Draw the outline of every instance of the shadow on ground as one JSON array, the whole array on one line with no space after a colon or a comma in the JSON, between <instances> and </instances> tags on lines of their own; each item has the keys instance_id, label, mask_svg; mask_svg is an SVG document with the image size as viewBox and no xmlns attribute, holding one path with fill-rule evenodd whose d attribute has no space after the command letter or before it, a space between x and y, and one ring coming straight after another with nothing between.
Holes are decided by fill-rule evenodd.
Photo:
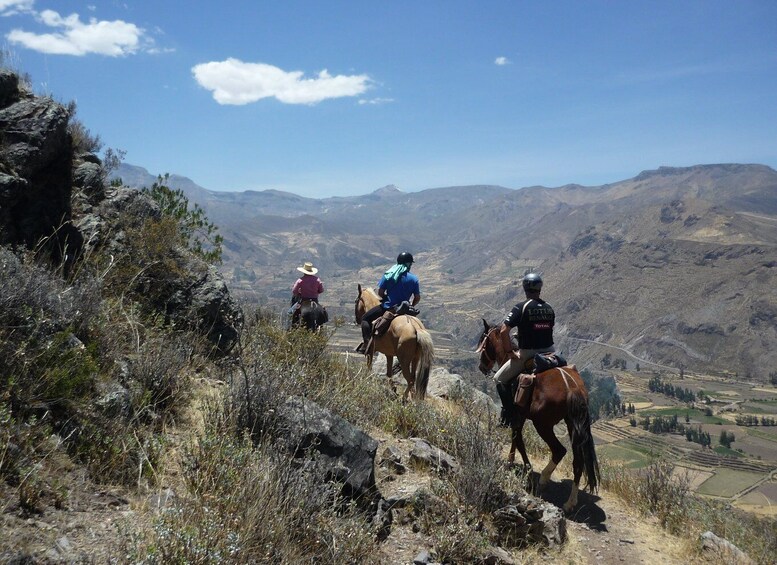
<instances>
[{"instance_id":1,"label":"shadow on ground","mask_svg":"<svg viewBox=\"0 0 777 565\"><path fill-rule=\"evenodd\" d=\"M581 489L578 495L578 503L576 507L571 513L566 515L567 519L575 522L584 524L591 530L604 532L608 530L606 523L607 515L601 507L596 504L601 498ZM568 498L573 484L571 480L567 479L560 482L551 481L539 495L539 497L561 509ZM532 472L532 478L534 485L538 483L540 473Z\"/></svg>"}]
</instances>

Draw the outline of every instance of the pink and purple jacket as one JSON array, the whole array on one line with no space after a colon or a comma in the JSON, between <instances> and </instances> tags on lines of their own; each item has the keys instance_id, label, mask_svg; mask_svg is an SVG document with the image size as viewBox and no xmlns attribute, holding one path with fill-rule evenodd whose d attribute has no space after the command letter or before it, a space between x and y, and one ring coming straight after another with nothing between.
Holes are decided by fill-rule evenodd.
<instances>
[{"instance_id":1,"label":"pink and purple jacket","mask_svg":"<svg viewBox=\"0 0 777 565\"><path fill-rule=\"evenodd\" d=\"M324 292L324 288L320 279L314 275L304 275L296 281L292 289L292 294L295 296L300 296L304 299L313 299L317 300L319 294Z\"/></svg>"}]
</instances>

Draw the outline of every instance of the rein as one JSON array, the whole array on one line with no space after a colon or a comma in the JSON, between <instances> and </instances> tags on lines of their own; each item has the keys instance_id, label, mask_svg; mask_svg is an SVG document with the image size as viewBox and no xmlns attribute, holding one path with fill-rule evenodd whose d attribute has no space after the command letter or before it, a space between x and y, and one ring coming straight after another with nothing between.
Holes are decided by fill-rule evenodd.
<instances>
[{"instance_id":1,"label":"rein","mask_svg":"<svg viewBox=\"0 0 777 565\"><path fill-rule=\"evenodd\" d=\"M498 328L496 326L489 329L480 344L476 350L476 353L482 353L485 357L488 362L492 364L496 362L497 360L495 356L497 354L495 353L493 358L489 353L487 348L491 334Z\"/></svg>"},{"instance_id":2,"label":"rein","mask_svg":"<svg viewBox=\"0 0 777 565\"><path fill-rule=\"evenodd\" d=\"M363 292L357 296L357 297L355 301L355 312L358 312L358 305L361 301L363 308L364 311L361 316L358 316L357 323L361 323L361 319L366 312L367 308L366 307L366 303L362 297Z\"/></svg>"}]
</instances>

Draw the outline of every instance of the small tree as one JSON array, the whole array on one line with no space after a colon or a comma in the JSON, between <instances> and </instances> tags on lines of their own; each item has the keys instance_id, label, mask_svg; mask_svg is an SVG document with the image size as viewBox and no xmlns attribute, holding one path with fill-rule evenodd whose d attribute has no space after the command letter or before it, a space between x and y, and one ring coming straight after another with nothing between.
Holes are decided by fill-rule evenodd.
<instances>
[{"instance_id":1,"label":"small tree","mask_svg":"<svg viewBox=\"0 0 777 565\"><path fill-rule=\"evenodd\" d=\"M182 242L190 251L211 263L221 263L223 237L219 235L217 226L208 220L203 209L196 203L191 206L188 199L180 189L172 189L168 186L169 174L159 177L149 190L149 187L142 190L158 203L164 216L174 219L178 224Z\"/></svg>"}]
</instances>

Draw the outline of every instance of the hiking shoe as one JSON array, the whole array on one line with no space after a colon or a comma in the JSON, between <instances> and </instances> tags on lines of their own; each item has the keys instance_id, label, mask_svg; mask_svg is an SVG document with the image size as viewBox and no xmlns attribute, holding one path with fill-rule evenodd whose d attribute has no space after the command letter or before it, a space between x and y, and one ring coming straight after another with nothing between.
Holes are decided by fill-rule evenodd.
<instances>
[{"instance_id":1,"label":"hiking shoe","mask_svg":"<svg viewBox=\"0 0 777 565\"><path fill-rule=\"evenodd\" d=\"M362 342L356 347L355 352L364 354L365 352L365 344Z\"/></svg>"}]
</instances>

